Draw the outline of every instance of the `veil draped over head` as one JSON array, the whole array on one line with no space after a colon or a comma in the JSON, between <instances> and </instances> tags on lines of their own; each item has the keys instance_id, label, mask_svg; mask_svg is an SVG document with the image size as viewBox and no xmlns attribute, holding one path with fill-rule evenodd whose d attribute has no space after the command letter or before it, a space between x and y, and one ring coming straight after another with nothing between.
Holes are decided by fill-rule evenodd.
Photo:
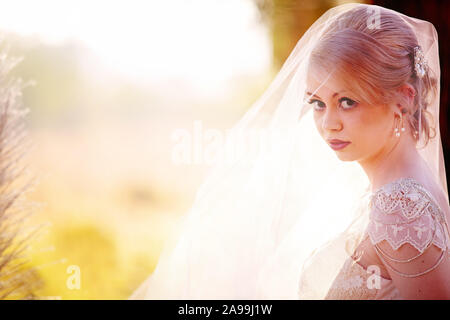
<instances>
[{"instance_id":1,"label":"veil draped over head","mask_svg":"<svg viewBox=\"0 0 450 320\"><path fill-rule=\"evenodd\" d=\"M437 88L426 105L421 105L415 113L419 142L425 138L422 117L424 112L434 120L435 135L422 149L418 143L418 150L448 199L446 178L439 127L439 79L440 75L437 34L432 24L377 6L358 4L345 4L329 10L318 19L301 38L268 88L232 129L230 138L217 154L217 161L198 191L192 207L183 218L179 232L165 247L154 272L133 294L129 299L274 299L323 298L350 252L346 250L349 237L362 231L367 214L368 201L371 191L368 177L356 161L342 161L321 137L315 125L306 86L311 53L329 31L344 23L352 23L352 12L367 12L370 19L365 22L374 28L383 28L383 18L385 14L397 15L413 31L427 63L427 71L432 74ZM308 261L314 256L319 263L308 269ZM324 85L331 74L330 75L320 78Z\"/></svg>"}]
</instances>

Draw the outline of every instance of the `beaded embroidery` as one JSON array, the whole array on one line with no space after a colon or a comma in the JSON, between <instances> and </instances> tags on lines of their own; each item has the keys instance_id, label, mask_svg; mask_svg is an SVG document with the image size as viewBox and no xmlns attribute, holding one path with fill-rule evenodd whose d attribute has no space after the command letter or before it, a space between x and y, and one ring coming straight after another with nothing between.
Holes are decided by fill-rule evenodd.
<instances>
[{"instance_id":1,"label":"beaded embroidery","mask_svg":"<svg viewBox=\"0 0 450 320\"><path fill-rule=\"evenodd\" d=\"M447 237L445 229L445 218L443 213L423 186L418 183L412 178L403 178L386 185L374 193L370 203L370 220L368 228L368 232L372 243L377 244L385 239L395 251L405 243L412 244L421 254L432 243L444 250L447 248Z\"/></svg>"},{"instance_id":2,"label":"beaded embroidery","mask_svg":"<svg viewBox=\"0 0 450 320\"><path fill-rule=\"evenodd\" d=\"M424 187L412 178L402 178L384 186L372 194L369 205L371 209L368 231L371 242L375 244L385 239L396 249L406 242L410 243L422 253L432 242L445 251L448 244L448 232L445 228L445 216L433 198ZM356 262L349 258L334 281L325 299L341 300L346 299L352 300L361 299L377 299L377 289L369 289L366 283L369 275L366 270ZM384 284L387 293L382 299L396 299L401 298L399 292L393 285L393 281L384 279Z\"/></svg>"}]
</instances>

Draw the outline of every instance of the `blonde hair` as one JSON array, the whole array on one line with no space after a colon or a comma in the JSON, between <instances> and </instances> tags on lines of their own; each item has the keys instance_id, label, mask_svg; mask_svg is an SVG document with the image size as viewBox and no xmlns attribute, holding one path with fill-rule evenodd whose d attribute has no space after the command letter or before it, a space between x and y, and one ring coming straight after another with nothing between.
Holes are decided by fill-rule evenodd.
<instances>
[{"instance_id":1,"label":"blonde hair","mask_svg":"<svg viewBox=\"0 0 450 320\"><path fill-rule=\"evenodd\" d=\"M434 120L427 110L437 92L437 81L429 68L421 79L416 75L414 67L414 48L419 45L416 35L406 22L398 15L380 7L379 25L375 27L367 23L373 14L364 7L359 7L339 15L336 21L326 29L320 41L311 54L311 64L327 72L331 70L338 73L347 86L351 88L359 99L371 104L386 104L396 100L401 106L406 108L406 117L413 133L419 133L414 136L417 145L419 135L426 146L429 140L436 136L435 127L430 125ZM397 90L403 85L408 83L415 89L416 93L412 104ZM419 122L423 128L419 131Z\"/></svg>"}]
</instances>

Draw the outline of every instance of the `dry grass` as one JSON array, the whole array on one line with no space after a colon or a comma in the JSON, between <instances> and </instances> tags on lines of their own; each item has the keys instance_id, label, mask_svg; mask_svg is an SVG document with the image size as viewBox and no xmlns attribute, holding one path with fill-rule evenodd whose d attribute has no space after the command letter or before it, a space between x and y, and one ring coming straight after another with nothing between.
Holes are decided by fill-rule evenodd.
<instances>
[{"instance_id":1,"label":"dry grass","mask_svg":"<svg viewBox=\"0 0 450 320\"><path fill-rule=\"evenodd\" d=\"M37 299L37 291L44 285L36 269L29 264L28 251L30 244L42 228L38 226L30 226L27 222L37 204L26 199L27 194L35 184L36 179L31 176L27 166L27 153L30 149L30 142L27 138L27 132L24 119L29 110L23 107L21 100L22 91L26 85L19 79L12 79L9 75L10 70L18 63L20 59L12 59L2 50L0 54L0 299Z\"/></svg>"}]
</instances>

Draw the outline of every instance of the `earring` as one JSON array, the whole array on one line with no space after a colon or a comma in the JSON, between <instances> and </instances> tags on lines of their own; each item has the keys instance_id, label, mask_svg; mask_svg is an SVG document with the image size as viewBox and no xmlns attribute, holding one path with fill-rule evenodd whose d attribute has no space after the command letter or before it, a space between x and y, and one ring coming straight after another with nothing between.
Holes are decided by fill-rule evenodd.
<instances>
[{"instance_id":1,"label":"earring","mask_svg":"<svg viewBox=\"0 0 450 320\"><path fill-rule=\"evenodd\" d=\"M397 127L395 128L394 129L394 130L396 137L400 137L400 133L398 127ZM401 116L401 121L402 125L401 130L403 132L405 132L405 129L403 125L403 116ZM402 112L402 114L406 112L403 111L404 110L403 108Z\"/></svg>"}]
</instances>

